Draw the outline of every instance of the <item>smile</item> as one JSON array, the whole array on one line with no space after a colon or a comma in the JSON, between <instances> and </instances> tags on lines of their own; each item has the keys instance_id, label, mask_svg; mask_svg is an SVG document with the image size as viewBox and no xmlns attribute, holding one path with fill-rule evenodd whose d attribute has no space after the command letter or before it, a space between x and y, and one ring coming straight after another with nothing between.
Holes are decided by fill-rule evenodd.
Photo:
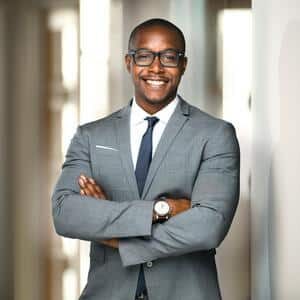
<instances>
[{"instance_id":1,"label":"smile","mask_svg":"<svg viewBox=\"0 0 300 300\"><path fill-rule=\"evenodd\" d=\"M155 80L151 79L147 79L145 80L148 85L150 85L154 87L160 87L166 84L167 84L167 82L162 80Z\"/></svg>"}]
</instances>

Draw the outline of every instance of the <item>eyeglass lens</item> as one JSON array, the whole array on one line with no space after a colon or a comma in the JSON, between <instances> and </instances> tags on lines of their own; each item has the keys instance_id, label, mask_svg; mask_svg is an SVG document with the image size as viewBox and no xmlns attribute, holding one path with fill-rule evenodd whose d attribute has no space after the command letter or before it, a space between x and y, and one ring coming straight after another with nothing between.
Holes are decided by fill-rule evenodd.
<instances>
[{"instance_id":1,"label":"eyeglass lens","mask_svg":"<svg viewBox=\"0 0 300 300\"><path fill-rule=\"evenodd\" d=\"M179 53L175 51L171 50L167 50L167 51L160 52L158 55L160 59L161 64L164 66L176 67L178 65L179 57ZM134 55L135 61L136 64L142 66L148 66L152 64L154 60L155 56L155 53L150 51L144 50L137 50Z\"/></svg>"}]
</instances>

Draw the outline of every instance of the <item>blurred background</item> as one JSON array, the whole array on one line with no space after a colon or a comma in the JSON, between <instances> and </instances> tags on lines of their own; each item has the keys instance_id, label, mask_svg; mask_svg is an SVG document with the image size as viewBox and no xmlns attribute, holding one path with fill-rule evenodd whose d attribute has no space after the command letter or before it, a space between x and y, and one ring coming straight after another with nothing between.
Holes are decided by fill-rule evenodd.
<instances>
[{"instance_id":1,"label":"blurred background","mask_svg":"<svg viewBox=\"0 0 300 300\"><path fill-rule=\"evenodd\" d=\"M217 251L220 284L224 300L272 299L297 300L300 295L299 263L300 243L297 230L299 224L299 191L300 144L297 131L300 127L299 112L300 43L299 39L300 21L300 4L298 0L244 0L51 0L0 0L0 238L0 298L10 300L77 300L86 282L89 263L89 243L58 237L54 231L51 216L51 192L58 177L67 147L78 125L102 117L127 104L133 94L132 85L124 67L124 57L130 32L139 23L149 18L160 17L170 20L183 30L187 43L188 67L182 81L179 93L190 103L209 113L232 122L236 127L242 154L240 203L229 235Z\"/></svg>"}]
</instances>

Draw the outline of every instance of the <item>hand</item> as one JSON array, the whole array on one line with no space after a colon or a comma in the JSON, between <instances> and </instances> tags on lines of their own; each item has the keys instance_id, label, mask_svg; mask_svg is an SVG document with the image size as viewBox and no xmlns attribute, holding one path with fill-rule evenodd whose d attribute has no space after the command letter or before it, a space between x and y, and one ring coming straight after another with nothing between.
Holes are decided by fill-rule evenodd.
<instances>
[{"instance_id":1,"label":"hand","mask_svg":"<svg viewBox=\"0 0 300 300\"><path fill-rule=\"evenodd\" d=\"M114 238L114 239L105 240L101 240L100 243L103 244L112 248L118 248L119 243L119 239Z\"/></svg>"},{"instance_id":2,"label":"hand","mask_svg":"<svg viewBox=\"0 0 300 300\"><path fill-rule=\"evenodd\" d=\"M189 199L183 198L177 199L171 198L167 198L166 200L170 206L171 208L171 217L172 217L187 210L191 208L191 200Z\"/></svg>"},{"instance_id":3,"label":"hand","mask_svg":"<svg viewBox=\"0 0 300 300\"><path fill-rule=\"evenodd\" d=\"M101 187L101 186L97 184L93 178L81 174L79 177L78 181L80 188L80 194L83 195L94 197L100 199L107 199L107 197L104 191ZM119 240L117 239L108 239L110 240L105 240L99 241L100 243L113 248L118 248Z\"/></svg>"},{"instance_id":4,"label":"hand","mask_svg":"<svg viewBox=\"0 0 300 300\"><path fill-rule=\"evenodd\" d=\"M79 177L78 182L78 183L80 187L80 194L83 195L94 197L100 199L107 199L107 197L103 189L99 184L97 184L93 178L81 174Z\"/></svg>"}]
</instances>

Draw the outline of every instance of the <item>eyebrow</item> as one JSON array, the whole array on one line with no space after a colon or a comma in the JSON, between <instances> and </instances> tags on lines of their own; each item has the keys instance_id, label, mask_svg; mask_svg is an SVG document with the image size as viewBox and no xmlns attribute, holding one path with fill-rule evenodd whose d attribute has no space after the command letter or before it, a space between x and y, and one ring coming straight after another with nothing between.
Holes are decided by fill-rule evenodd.
<instances>
[{"instance_id":1,"label":"eyebrow","mask_svg":"<svg viewBox=\"0 0 300 300\"><path fill-rule=\"evenodd\" d=\"M148 48L137 48L135 49L129 49L132 50L136 51L139 50L144 50L159 53L157 52L162 52L170 50L174 51L175 49L175 51L184 53L184 50L182 50L175 48L168 48L158 51L154 51Z\"/></svg>"}]
</instances>

